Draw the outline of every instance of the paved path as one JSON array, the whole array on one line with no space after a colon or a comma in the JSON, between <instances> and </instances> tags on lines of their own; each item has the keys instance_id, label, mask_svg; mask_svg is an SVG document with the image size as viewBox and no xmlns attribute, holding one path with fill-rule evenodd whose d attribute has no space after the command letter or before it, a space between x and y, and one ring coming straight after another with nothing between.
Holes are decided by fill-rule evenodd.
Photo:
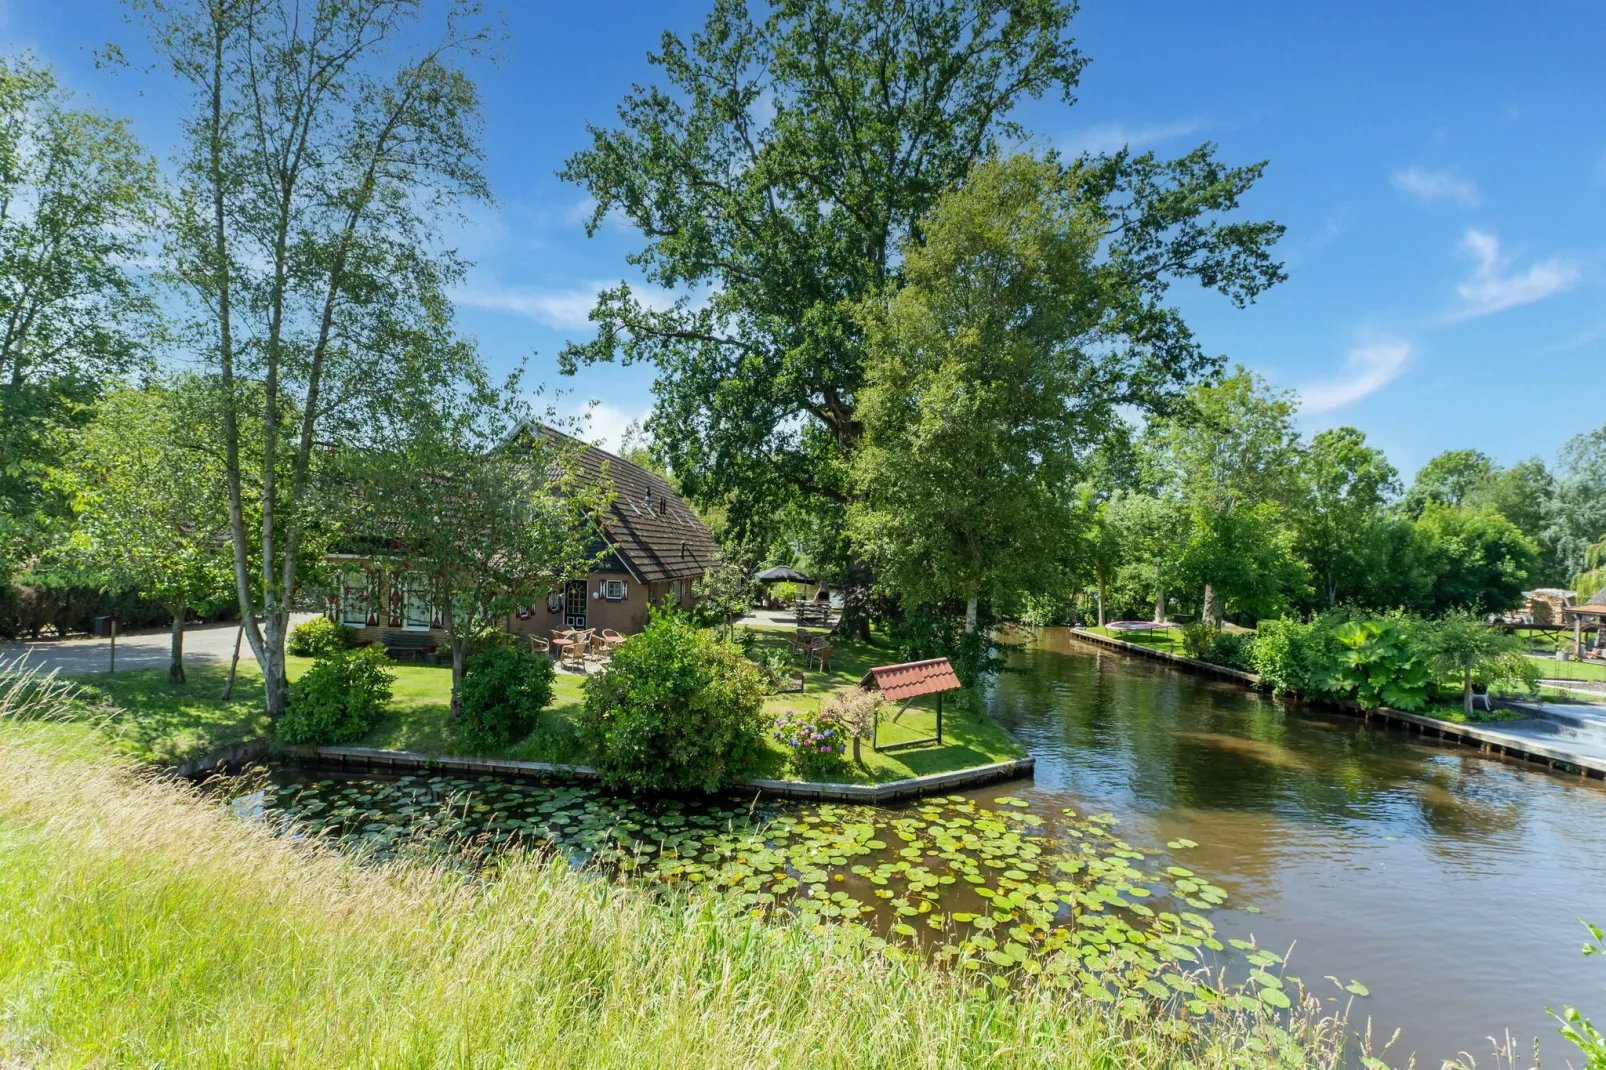
<instances>
[{"instance_id":1,"label":"paved path","mask_svg":"<svg viewBox=\"0 0 1606 1070\"><path fill-rule=\"evenodd\" d=\"M1491 742L1508 741L1511 746L1520 747L1545 756L1557 757L1598 770L1606 770L1606 706L1589 704L1506 702L1508 707L1534 715L1531 719L1520 721L1481 723L1476 726Z\"/></svg>"},{"instance_id":2,"label":"paved path","mask_svg":"<svg viewBox=\"0 0 1606 1070\"><path fill-rule=\"evenodd\" d=\"M104 672L109 666L109 639L76 637L67 639L43 639L35 641L0 643L0 664L8 665L21 657L23 666L43 672L56 671L64 675ZM166 669L170 663L170 628L139 630L121 634L117 638L116 671L157 668ZM232 655L238 623L192 624L185 631L184 653L186 663L216 662L226 664ZM292 615L292 626L316 615L310 612ZM242 644L242 661L252 658L248 644Z\"/></svg>"}]
</instances>

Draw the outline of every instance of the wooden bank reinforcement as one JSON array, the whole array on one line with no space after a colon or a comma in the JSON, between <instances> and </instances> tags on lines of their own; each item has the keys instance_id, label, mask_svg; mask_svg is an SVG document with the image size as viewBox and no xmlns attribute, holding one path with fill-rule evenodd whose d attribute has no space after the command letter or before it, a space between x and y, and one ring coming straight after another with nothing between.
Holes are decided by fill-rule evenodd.
<instances>
[{"instance_id":1,"label":"wooden bank reinforcement","mask_svg":"<svg viewBox=\"0 0 1606 1070\"><path fill-rule=\"evenodd\" d=\"M1309 705L1330 708L1358 717L1369 723L1376 721L1450 742L1478 748L1482 753L1517 759L1594 779L1606 779L1606 760L1576 753L1565 747L1519 737L1492 727L1446 721L1385 707L1367 710L1352 702L1337 702L1303 699ZM1257 689L1265 686L1258 675L1091 632L1080 628L1070 628L1071 634L1079 639L1103 647L1171 663L1183 669L1231 679ZM1533 712L1531 705L1511 703L1512 708Z\"/></svg>"}]
</instances>

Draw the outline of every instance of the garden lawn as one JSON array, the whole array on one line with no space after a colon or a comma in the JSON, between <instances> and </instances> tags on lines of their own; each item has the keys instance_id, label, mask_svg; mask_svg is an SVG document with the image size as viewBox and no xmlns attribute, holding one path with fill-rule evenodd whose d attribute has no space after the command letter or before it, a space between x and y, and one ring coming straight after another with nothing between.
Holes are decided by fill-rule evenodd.
<instances>
[{"instance_id":1,"label":"garden lawn","mask_svg":"<svg viewBox=\"0 0 1606 1070\"><path fill-rule=\"evenodd\" d=\"M1185 656L1182 644L1182 633L1180 628L1170 628L1159 630L1146 630L1134 631L1114 630L1104 627L1091 626L1081 630L1106 637L1149 647L1168 653Z\"/></svg>"},{"instance_id":2,"label":"garden lawn","mask_svg":"<svg viewBox=\"0 0 1606 1070\"><path fill-rule=\"evenodd\" d=\"M82 706L86 720L97 723L119 749L142 761L171 766L245 742L271 739L271 726L263 711L260 673L253 661L242 661L231 701L219 700L226 669L206 662L187 667L188 683L173 686L162 669L90 674L71 678L88 689ZM1023 757L1024 749L982 709L975 694L957 691L944 697L944 746L929 745L884 755L862 746L862 766L843 765L839 780L871 784ZM396 666L392 703L378 723L355 746L461 756L465 749L449 733L450 668L404 663ZM555 678L554 698L531 735L504 750L477 752L470 756L581 764L589 757L579 743L577 727L583 708L583 677L561 672ZM831 672L806 670L805 692L767 697L764 711L772 717L786 710L817 710L828 693L853 688L869 667L898 659L879 634L872 643L837 642ZM884 744L930 737L935 731L935 700L922 699L893 725L885 713L879 741ZM767 734L757 776L782 779L790 777L781 747ZM787 629L757 629L754 658L784 647ZM309 658L287 658L288 675L293 682L312 664Z\"/></svg>"},{"instance_id":3,"label":"garden lawn","mask_svg":"<svg viewBox=\"0 0 1606 1070\"><path fill-rule=\"evenodd\" d=\"M945 694L943 710L944 745L933 744L887 754L875 752L866 741L861 747L862 766L846 766L840 780L875 783L949 771L1024 757L1024 748L982 708L980 699L972 690ZM855 687L870 667L901 661L883 635L877 632L870 643L839 639L834 641L831 671L805 670L805 692L769 696L765 701L765 712L773 716L788 710L818 710L828 695ZM935 697L927 697L917 700L895 725L890 721L896 707L884 707L879 738L881 745L932 737L935 729ZM789 626L761 626L752 628L757 638L751 656L760 661L771 651L787 651L786 636L795 630ZM758 776L786 778L785 755L771 743ZM803 666L795 661L790 663L794 670Z\"/></svg>"}]
</instances>

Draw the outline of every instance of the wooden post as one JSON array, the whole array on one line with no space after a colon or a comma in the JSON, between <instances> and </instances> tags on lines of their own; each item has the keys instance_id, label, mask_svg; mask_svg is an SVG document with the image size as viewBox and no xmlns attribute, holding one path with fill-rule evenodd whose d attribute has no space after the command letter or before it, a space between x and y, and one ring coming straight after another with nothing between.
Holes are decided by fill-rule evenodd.
<instances>
[{"instance_id":1,"label":"wooden post","mask_svg":"<svg viewBox=\"0 0 1606 1070\"><path fill-rule=\"evenodd\" d=\"M118 627L118 622L114 616L109 622L109 639L110 643L109 648L110 653L109 660L109 667L108 672L115 673L115 659L116 639Z\"/></svg>"},{"instance_id":2,"label":"wooden post","mask_svg":"<svg viewBox=\"0 0 1606 1070\"><path fill-rule=\"evenodd\" d=\"M936 740L939 746L942 745L942 723L943 701L943 695L940 691L937 696L936 721Z\"/></svg>"},{"instance_id":3,"label":"wooden post","mask_svg":"<svg viewBox=\"0 0 1606 1070\"><path fill-rule=\"evenodd\" d=\"M1573 657L1576 662L1582 659L1582 615L1575 613L1575 637Z\"/></svg>"},{"instance_id":4,"label":"wooden post","mask_svg":"<svg viewBox=\"0 0 1606 1070\"><path fill-rule=\"evenodd\" d=\"M242 638L245 626L245 620L243 616L237 632L230 667L220 699L222 701L228 701L231 697L236 675Z\"/></svg>"}]
</instances>

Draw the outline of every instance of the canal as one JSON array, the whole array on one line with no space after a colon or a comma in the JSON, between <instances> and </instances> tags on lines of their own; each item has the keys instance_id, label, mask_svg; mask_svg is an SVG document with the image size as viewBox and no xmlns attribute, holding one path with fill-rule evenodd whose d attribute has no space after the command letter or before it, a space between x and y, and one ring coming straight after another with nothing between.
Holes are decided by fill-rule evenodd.
<instances>
[{"instance_id":1,"label":"canal","mask_svg":"<svg viewBox=\"0 0 1606 1070\"><path fill-rule=\"evenodd\" d=\"M1383 1038L1402 1028L1390 1064L1415 1051L1422 1066L1468 1052L1487 1065L1490 1035L1510 1029L1525 1052L1539 1036L1547 1065L1563 1065L1577 1053L1558 1037L1544 1009L1569 1003L1606 1018L1606 964L1579 954L1585 933L1576 919L1606 920L1606 792L1600 784L1374 727L1343 715L1292 706L1223 682L1080 643L1064 629L1043 629L986 694L990 711L1023 741L1037 760L1034 782L1008 788L1042 814L1068 807L1113 811L1131 842L1157 844L1183 837L1198 843L1187 863L1229 892L1228 905L1211 916L1223 933L1253 933L1263 947L1294 949L1290 967L1297 974L1361 979L1372 994L1355 1005Z\"/></svg>"}]
</instances>

